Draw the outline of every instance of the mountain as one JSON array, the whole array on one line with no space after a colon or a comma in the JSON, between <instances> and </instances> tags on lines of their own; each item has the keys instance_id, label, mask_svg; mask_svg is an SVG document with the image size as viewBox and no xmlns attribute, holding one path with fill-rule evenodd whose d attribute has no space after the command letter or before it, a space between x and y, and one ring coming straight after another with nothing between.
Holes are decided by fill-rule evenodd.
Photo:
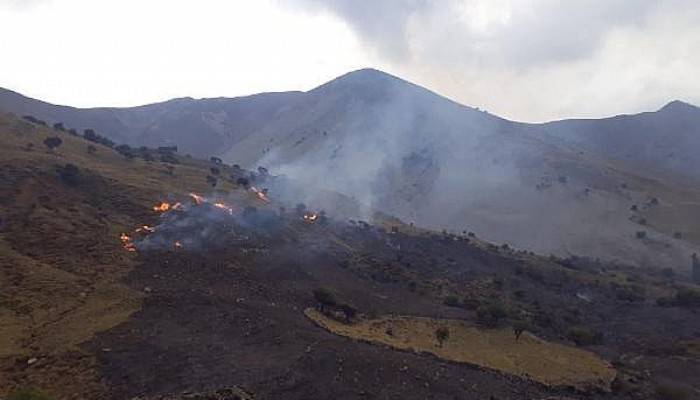
<instances>
[{"instance_id":1,"label":"mountain","mask_svg":"<svg viewBox=\"0 0 700 400\"><path fill-rule=\"evenodd\" d=\"M331 211L340 208L334 200L318 193L338 192L352 197L366 209L347 216L356 219L371 219L371 210L380 210L420 226L457 232L472 231L483 238L542 253L586 255L633 264L669 267L688 272L691 253L700 251L700 230L689 221L700 215L700 194L696 181L700 174L700 145L697 133L700 110L676 101L656 112L594 120L567 120L541 124L516 123L457 103L397 77L372 69L350 72L308 92L271 93L232 99L183 99L126 109L101 108L83 110L49 105L9 93L0 94L0 107L21 115L27 113L51 122L64 121L68 126L91 127L110 137L134 145L178 145L183 152L201 156L218 155L226 161L248 167L265 166L274 174L284 175L303 185L305 190L292 190L280 180L269 188L290 203L301 202Z\"/></svg>"},{"instance_id":2,"label":"mountain","mask_svg":"<svg viewBox=\"0 0 700 400\"><path fill-rule=\"evenodd\" d=\"M83 109L54 105L28 98L11 91L0 89L0 109L22 116L31 115L50 123L63 122L66 126L80 130L90 128L118 143L125 143L135 146L168 146L175 145L193 155L207 157L216 154L223 149L229 148L243 138L261 128L270 117L293 101L300 93L296 92L276 93L267 93L231 99L218 98L195 100L191 98L183 98L136 107L122 108L95 108Z\"/></svg>"},{"instance_id":3,"label":"mountain","mask_svg":"<svg viewBox=\"0 0 700 400\"><path fill-rule=\"evenodd\" d=\"M296 209L272 189L266 197L237 179L254 173L217 162L174 154L159 161L157 148L128 153L12 116L0 114L0 301L0 397L4 399L141 399L145 400L206 399L246 400L259 399L495 399L649 400L663 398L691 398L700 388L699 287L686 277L657 268L633 267L578 257L541 256L501 246L468 235L430 232L378 215L371 224L349 221L333 213ZM262 187L283 179L260 172L253 183ZM46 139L59 137L61 145L48 147Z\"/></svg>"}]
</instances>

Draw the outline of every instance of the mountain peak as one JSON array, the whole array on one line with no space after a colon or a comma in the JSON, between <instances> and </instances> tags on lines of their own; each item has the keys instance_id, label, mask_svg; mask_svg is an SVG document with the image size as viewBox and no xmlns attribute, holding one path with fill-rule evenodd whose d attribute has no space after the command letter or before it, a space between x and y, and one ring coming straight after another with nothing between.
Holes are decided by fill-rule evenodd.
<instances>
[{"instance_id":1,"label":"mountain peak","mask_svg":"<svg viewBox=\"0 0 700 400\"><path fill-rule=\"evenodd\" d=\"M659 111L685 112L690 111L696 111L700 110L699 108L691 104L678 100L673 100L662 107Z\"/></svg>"}]
</instances>

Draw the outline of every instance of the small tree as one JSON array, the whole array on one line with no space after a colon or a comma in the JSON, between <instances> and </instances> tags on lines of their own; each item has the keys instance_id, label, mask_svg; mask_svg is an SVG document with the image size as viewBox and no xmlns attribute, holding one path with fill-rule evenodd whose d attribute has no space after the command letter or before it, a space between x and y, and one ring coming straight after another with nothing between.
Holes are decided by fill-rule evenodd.
<instances>
[{"instance_id":1,"label":"small tree","mask_svg":"<svg viewBox=\"0 0 700 400\"><path fill-rule=\"evenodd\" d=\"M449 338L450 333L448 328L446 327L441 327L437 329L436 328L435 335L437 340L439 344L439 347L442 347L444 342Z\"/></svg>"},{"instance_id":2,"label":"small tree","mask_svg":"<svg viewBox=\"0 0 700 400\"><path fill-rule=\"evenodd\" d=\"M453 295L449 295L444 299L443 303L446 305L450 307L458 307L461 305L458 297Z\"/></svg>"},{"instance_id":3,"label":"small tree","mask_svg":"<svg viewBox=\"0 0 700 400\"><path fill-rule=\"evenodd\" d=\"M62 140L58 137L47 137L43 142L46 147L50 150L52 151L54 149L58 147L62 144Z\"/></svg>"},{"instance_id":4,"label":"small tree","mask_svg":"<svg viewBox=\"0 0 700 400\"><path fill-rule=\"evenodd\" d=\"M130 159L133 158L132 150L130 146L125 144L123 144L116 147L115 146L115 150L120 154L126 158Z\"/></svg>"},{"instance_id":5,"label":"small tree","mask_svg":"<svg viewBox=\"0 0 700 400\"><path fill-rule=\"evenodd\" d=\"M313 294L314 298L322 307L329 306L333 306L337 304L334 294L329 290L325 288L318 288L313 290Z\"/></svg>"},{"instance_id":6,"label":"small tree","mask_svg":"<svg viewBox=\"0 0 700 400\"><path fill-rule=\"evenodd\" d=\"M237 185L242 186L246 189L249 185L249 180L246 178L241 177L236 180Z\"/></svg>"},{"instance_id":7,"label":"small tree","mask_svg":"<svg viewBox=\"0 0 700 400\"><path fill-rule=\"evenodd\" d=\"M207 183L214 187L217 185L217 179L214 177L210 175L207 175L206 178Z\"/></svg>"},{"instance_id":8,"label":"small tree","mask_svg":"<svg viewBox=\"0 0 700 400\"><path fill-rule=\"evenodd\" d=\"M71 186L76 186L80 183L81 179L81 174L79 168L73 164L68 163L64 166L58 168L58 172L61 179L67 184Z\"/></svg>"},{"instance_id":9,"label":"small tree","mask_svg":"<svg viewBox=\"0 0 700 400\"><path fill-rule=\"evenodd\" d=\"M524 331L525 331L529 328L528 324L524 321L516 321L514 325L513 326L513 331L515 336L516 342L520 340L519 339Z\"/></svg>"},{"instance_id":10,"label":"small tree","mask_svg":"<svg viewBox=\"0 0 700 400\"><path fill-rule=\"evenodd\" d=\"M348 323L352 321L354 319L357 314L357 309L352 306L348 304L342 304L338 307L343 313L345 316L345 321Z\"/></svg>"}]
</instances>

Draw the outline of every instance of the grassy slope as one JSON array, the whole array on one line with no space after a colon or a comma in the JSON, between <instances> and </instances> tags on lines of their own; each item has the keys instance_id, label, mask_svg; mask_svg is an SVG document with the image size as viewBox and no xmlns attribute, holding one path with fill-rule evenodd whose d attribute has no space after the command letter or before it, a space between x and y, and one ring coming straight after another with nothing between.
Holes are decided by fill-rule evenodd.
<instances>
[{"instance_id":1,"label":"grassy slope","mask_svg":"<svg viewBox=\"0 0 700 400\"><path fill-rule=\"evenodd\" d=\"M510 328L482 330L468 325L463 321L412 317L388 317L371 320L365 320L352 324L345 324L334 320L313 309L306 309L305 315L324 328L339 335L386 345L400 349L431 353L446 360L469 363L511 374L532 379L546 385L608 389L616 374L610 364L590 352L559 344L548 342L526 332L516 341ZM438 328L448 328L449 336L441 346L436 339L435 333Z\"/></svg>"},{"instance_id":2,"label":"grassy slope","mask_svg":"<svg viewBox=\"0 0 700 400\"><path fill-rule=\"evenodd\" d=\"M94 360L78 347L95 334L119 324L140 308L142 295L121 284L121 278L134 266L131 255L124 252L118 239L119 233L145 223L154 223L156 217L149 208L164 197L183 195L190 191L211 192L204 178L208 174L209 163L182 158L182 164L176 165L173 176L167 173L166 165L158 162L148 163L138 159L128 160L109 148L98 145L95 155L87 152L87 143L81 138L33 125L9 115L0 116L0 226L0 357L0 396L14 387L38 385L59 395L85 397L102 389L92 370ZM68 162L81 169L81 181L73 187L61 181L56 169ZM45 138L59 134L64 143L51 153L42 143ZM231 189L230 183L220 181L219 190ZM29 151L28 142L34 145Z\"/></svg>"}]
</instances>

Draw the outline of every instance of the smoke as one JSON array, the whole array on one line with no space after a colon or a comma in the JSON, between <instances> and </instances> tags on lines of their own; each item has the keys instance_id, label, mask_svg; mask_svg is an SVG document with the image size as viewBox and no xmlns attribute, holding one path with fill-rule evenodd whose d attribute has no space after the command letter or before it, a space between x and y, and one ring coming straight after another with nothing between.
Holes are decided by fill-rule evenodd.
<instances>
[{"instance_id":1,"label":"smoke","mask_svg":"<svg viewBox=\"0 0 700 400\"><path fill-rule=\"evenodd\" d=\"M370 69L349 74L310 92L295 106L252 139L271 147L257 163L284 177L269 182L271 196L291 204L302 201L312 208L326 210L330 216L375 221L373 211L380 211L423 227L460 232L471 231L488 240L542 253L588 255L642 264L680 265L685 256L680 245L666 246L661 238L657 247L648 246L633 238L637 227L628 219L629 195L618 190L626 176L607 173L595 159L574 149L543 140L539 127L510 122L480 111L459 105L392 76ZM239 147L250 154L255 147L243 141ZM241 160L237 154L230 154L230 159Z\"/></svg>"}]
</instances>

